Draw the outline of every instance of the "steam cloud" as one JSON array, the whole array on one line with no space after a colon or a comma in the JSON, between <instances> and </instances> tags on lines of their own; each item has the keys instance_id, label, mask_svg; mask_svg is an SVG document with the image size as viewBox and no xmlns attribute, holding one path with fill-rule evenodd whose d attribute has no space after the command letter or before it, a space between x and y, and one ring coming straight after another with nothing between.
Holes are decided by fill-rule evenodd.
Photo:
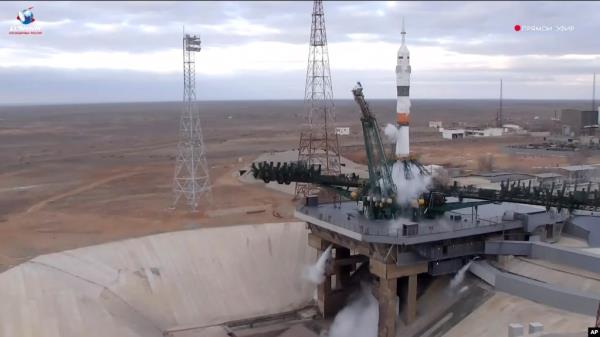
<instances>
[{"instance_id":1,"label":"steam cloud","mask_svg":"<svg viewBox=\"0 0 600 337\"><path fill-rule=\"evenodd\" d=\"M395 141L397 138L397 134L398 130L397 129L394 125L388 123L384 129L384 134L388 137L390 141Z\"/></svg>"},{"instance_id":2,"label":"steam cloud","mask_svg":"<svg viewBox=\"0 0 600 337\"><path fill-rule=\"evenodd\" d=\"M392 168L392 178L396 186L398 192L397 195L397 202L403 205L409 204L411 200L418 198L420 194L426 191L431 182L431 176L427 175L421 175L418 167L411 164L408 165L409 175L412 179L406 179L404 162L395 162ZM393 124L387 124L384 130L384 133L392 142L397 140L398 129Z\"/></svg>"},{"instance_id":3,"label":"steam cloud","mask_svg":"<svg viewBox=\"0 0 600 337\"><path fill-rule=\"evenodd\" d=\"M377 337L378 327L379 308L377 300L371 293L371 287L363 284L360 293L345 307L337 314L329 330L329 337Z\"/></svg>"},{"instance_id":4,"label":"steam cloud","mask_svg":"<svg viewBox=\"0 0 600 337\"><path fill-rule=\"evenodd\" d=\"M318 259L314 265L306 266L305 271L304 269L303 277L307 280L315 284L320 284L324 281L325 277L325 271L327 263L331 255L332 246L330 245L321 255Z\"/></svg>"},{"instance_id":5,"label":"steam cloud","mask_svg":"<svg viewBox=\"0 0 600 337\"><path fill-rule=\"evenodd\" d=\"M395 162L392 168L392 177L397 189L397 201L402 205L408 204L413 199L418 198L420 194L426 191L431 182L431 176L421 174L419 169L416 165L410 164L408 165L407 169L410 170L409 175L412 179L407 179L405 173L405 167L403 162Z\"/></svg>"},{"instance_id":6,"label":"steam cloud","mask_svg":"<svg viewBox=\"0 0 600 337\"><path fill-rule=\"evenodd\" d=\"M474 261L478 258L476 257L470 261L462 267L461 268L456 274L453 278L450 283L450 288L455 288L463 282L465 275L466 272Z\"/></svg>"}]
</instances>

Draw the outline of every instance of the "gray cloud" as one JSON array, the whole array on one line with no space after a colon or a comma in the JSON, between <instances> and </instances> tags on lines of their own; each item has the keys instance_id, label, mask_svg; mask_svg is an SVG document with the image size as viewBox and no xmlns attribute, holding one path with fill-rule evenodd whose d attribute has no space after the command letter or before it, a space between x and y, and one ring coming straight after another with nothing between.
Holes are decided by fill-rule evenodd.
<instances>
[{"instance_id":1,"label":"gray cloud","mask_svg":"<svg viewBox=\"0 0 600 337\"><path fill-rule=\"evenodd\" d=\"M448 69L441 71L414 70L414 93L423 97L494 97L497 79L501 77L515 84L514 97L548 97L585 98L589 85L573 79L589 75L600 66L600 59L569 61L554 59L532 60L525 55L544 55L557 56L569 54L600 55L600 40L595 36L600 27L596 16L600 11L600 2L398 2L393 7L385 2L324 2L329 43L348 42L354 34L370 34L382 41L399 44L401 20L405 16L410 46L440 46L451 52L466 54L525 56L511 64L509 69ZM216 47L235 46L254 41L275 41L307 45L310 26L311 1L293 2L33 2L34 12L40 23L46 22L43 36L35 39L9 36L0 40L0 54L2 50L101 51L149 52L181 47L181 26L201 33L205 45ZM2 68L0 64L0 79L6 89L0 95L3 102L21 102L28 99L43 101L80 99L86 101L143 100L147 99L176 100L180 95L179 77L127 71L80 71ZM284 98L302 98L304 71L291 71L283 73L247 73L199 78L205 99ZM336 95L344 96L356 79L373 84L370 90L375 97L393 97L393 68L388 71L338 71L333 73ZM574 25L574 32L514 32L514 24L529 25ZM0 8L2 27L7 30L23 2L1 2ZM243 22L246 30L237 31L226 25L232 22ZM560 83L567 76L572 76L572 83ZM332 62L346 55L332 55Z\"/></svg>"},{"instance_id":2,"label":"gray cloud","mask_svg":"<svg viewBox=\"0 0 600 337\"><path fill-rule=\"evenodd\" d=\"M450 50L488 54L520 54L524 53L561 54L566 51L591 53L600 51L600 40L593 37L599 29L596 15L600 10L600 2L400 2L392 9L384 2L325 2L325 8L329 42L347 41L347 33L368 33L380 35L384 41L400 42L401 17L406 17L411 43L433 45L436 38L452 40L448 44ZM180 32L182 25L219 25L230 19L245 18L250 22L283 31L280 35L267 37L267 39L292 43L304 43L308 40L312 2L207 2L72 2L34 3L36 16L41 20L59 21L65 19L71 20L69 24L47 28L48 33L45 39L38 41L42 46L69 47L76 50L103 49L153 50L175 45L173 35ZM523 24L552 25L575 25L575 33L516 33L511 29L516 23ZM237 36L228 32L207 32L201 32L214 46L245 42L266 38L262 37ZM121 25L116 32L96 32L85 26L90 23ZM0 3L0 12L7 13L6 20L13 19L13 14L23 3ZM146 33L140 29L144 25L161 27L156 33ZM481 45L468 45L472 40L485 40Z\"/></svg>"}]
</instances>

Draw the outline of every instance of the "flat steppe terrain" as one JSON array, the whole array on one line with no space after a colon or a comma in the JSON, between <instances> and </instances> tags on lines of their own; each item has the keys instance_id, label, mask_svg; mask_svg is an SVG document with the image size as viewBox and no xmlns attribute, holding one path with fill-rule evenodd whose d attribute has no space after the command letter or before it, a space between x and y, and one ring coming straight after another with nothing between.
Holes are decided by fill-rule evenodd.
<instances>
[{"instance_id":1,"label":"flat steppe terrain","mask_svg":"<svg viewBox=\"0 0 600 337\"><path fill-rule=\"evenodd\" d=\"M154 233L206 226L221 226L246 223L283 222L292 220L293 201L289 195L265 188L260 184L243 184L235 175L262 153L296 148L304 113L302 101L217 101L200 103L200 107L213 187L213 204L205 203L198 213L187 213L184 206L175 211L169 210L172 200L172 186L179 120L180 102L31 106L0 106L0 271L41 254ZM412 109L411 134L412 148L425 164L444 164L477 171L478 157L492 153L497 169L527 171L575 162L600 162L600 158L540 157L513 157L503 151L504 145L540 141L531 137L519 136L454 141L442 140L440 134L427 126L428 120L441 120L446 125L460 121L476 124L493 124L498 101L472 100L414 100ZM562 108L585 108L588 102L566 101L505 101L506 119L533 128L552 127L551 117ZM343 156L364 164L364 150L361 146L360 114L353 101L336 101L336 114L339 125L351 127L351 135L341 138ZM370 105L379 117L381 126L394 119L395 100L373 100Z\"/></svg>"}]
</instances>

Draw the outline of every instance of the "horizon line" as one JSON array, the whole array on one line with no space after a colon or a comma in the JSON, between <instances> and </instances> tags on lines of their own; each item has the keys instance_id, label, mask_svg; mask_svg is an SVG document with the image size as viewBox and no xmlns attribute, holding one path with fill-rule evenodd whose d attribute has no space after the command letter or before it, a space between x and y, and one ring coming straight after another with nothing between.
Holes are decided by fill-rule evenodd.
<instances>
[{"instance_id":1,"label":"horizon line","mask_svg":"<svg viewBox=\"0 0 600 337\"><path fill-rule=\"evenodd\" d=\"M176 100L147 100L143 101L106 101L100 102L96 101L82 102L46 102L32 103L28 102L14 103L0 103L0 107L42 106L65 105L90 105L113 104L130 104L153 103L182 103L182 101ZM270 102L293 101L305 101L302 99L294 99L291 98L287 99L213 99L197 100L198 103L207 102ZM503 98L503 101L575 101L586 102L591 99L576 98ZM474 101L478 100L483 101L490 101L488 100L498 101L498 97L492 98L412 98L411 101L440 100L453 100L457 101L461 100ZM352 98L334 98L333 101L352 101ZM395 98L371 98L368 100L386 100L395 101Z\"/></svg>"}]
</instances>

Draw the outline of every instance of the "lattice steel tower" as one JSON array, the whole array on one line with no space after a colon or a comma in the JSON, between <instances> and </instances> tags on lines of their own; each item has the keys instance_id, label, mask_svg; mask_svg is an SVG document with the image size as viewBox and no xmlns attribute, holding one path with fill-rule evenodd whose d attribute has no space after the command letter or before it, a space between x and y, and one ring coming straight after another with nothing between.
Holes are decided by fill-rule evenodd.
<instances>
[{"instance_id":1,"label":"lattice steel tower","mask_svg":"<svg viewBox=\"0 0 600 337\"><path fill-rule=\"evenodd\" d=\"M323 174L340 174L340 167L339 144L335 126L335 116L333 98L326 33L324 14L322 1L316 0L313 6L308 63L305 88L305 106L306 112L305 123L302 127L298 152L298 160L313 164L320 164ZM295 192L296 197L315 194L320 190L315 185L297 182Z\"/></svg>"},{"instance_id":2,"label":"lattice steel tower","mask_svg":"<svg viewBox=\"0 0 600 337\"><path fill-rule=\"evenodd\" d=\"M499 108L497 112L496 121L496 127L502 127L503 123L503 82L501 78L500 81L500 93L499 104Z\"/></svg>"},{"instance_id":3,"label":"lattice steel tower","mask_svg":"<svg viewBox=\"0 0 600 337\"><path fill-rule=\"evenodd\" d=\"M184 76L183 109L180 121L180 128L178 150L175 169L173 190L174 198L172 208L176 208L182 199L193 211L197 211L200 197L206 193L210 198L210 188L209 170L206 158L198 106L196 101L195 84L195 53L201 50L200 36L184 34L183 43L183 72Z\"/></svg>"}]
</instances>

